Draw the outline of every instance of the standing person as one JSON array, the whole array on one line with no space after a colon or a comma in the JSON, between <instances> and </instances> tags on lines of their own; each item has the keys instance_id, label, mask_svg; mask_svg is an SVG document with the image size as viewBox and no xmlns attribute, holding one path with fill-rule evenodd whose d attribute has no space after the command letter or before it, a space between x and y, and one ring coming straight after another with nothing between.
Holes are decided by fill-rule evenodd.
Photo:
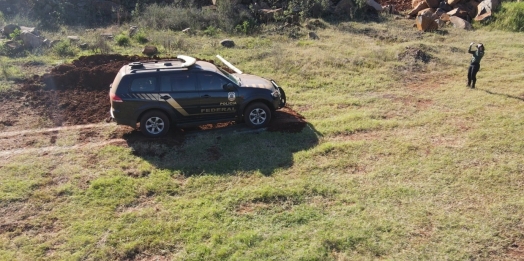
<instances>
[{"instance_id":1,"label":"standing person","mask_svg":"<svg viewBox=\"0 0 524 261\"><path fill-rule=\"evenodd\" d=\"M477 44L477 50L472 52L471 48L475 44L472 42L469 47L468 53L472 54L472 57L470 65L468 71L468 82L467 86L473 88L475 88L476 79L476 75L480 68L480 62L481 60L484 55L484 47L482 43Z\"/></svg>"}]
</instances>

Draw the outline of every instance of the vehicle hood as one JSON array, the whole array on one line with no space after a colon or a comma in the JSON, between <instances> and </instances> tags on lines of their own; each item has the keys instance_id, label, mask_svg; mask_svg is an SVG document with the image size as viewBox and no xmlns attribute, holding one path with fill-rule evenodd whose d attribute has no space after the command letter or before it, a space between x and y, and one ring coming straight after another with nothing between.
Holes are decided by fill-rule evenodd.
<instances>
[{"instance_id":1,"label":"vehicle hood","mask_svg":"<svg viewBox=\"0 0 524 261\"><path fill-rule=\"evenodd\" d=\"M261 88L266 89L272 90L274 87L271 81L255 75L243 74L233 74L237 77L240 78L241 82L241 87Z\"/></svg>"}]
</instances>

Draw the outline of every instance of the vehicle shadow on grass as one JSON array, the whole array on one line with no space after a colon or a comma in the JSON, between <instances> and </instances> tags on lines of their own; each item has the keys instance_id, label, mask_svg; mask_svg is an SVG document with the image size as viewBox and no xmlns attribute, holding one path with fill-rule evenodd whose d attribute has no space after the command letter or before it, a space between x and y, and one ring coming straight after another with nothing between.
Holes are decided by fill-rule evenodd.
<instances>
[{"instance_id":1,"label":"vehicle shadow on grass","mask_svg":"<svg viewBox=\"0 0 524 261\"><path fill-rule=\"evenodd\" d=\"M193 131L188 134L179 129L170 132L169 136L161 139L151 139L137 138L142 134L135 132L123 136L135 155L141 157L158 168L180 171L184 176L203 175L233 175L244 172L259 172L266 176L272 174L275 170L289 168L294 164L293 154L299 151L310 149L318 144L320 135L310 124L304 124L304 128L299 132L294 133L275 131L237 131L233 128L209 131Z\"/></svg>"}]
</instances>

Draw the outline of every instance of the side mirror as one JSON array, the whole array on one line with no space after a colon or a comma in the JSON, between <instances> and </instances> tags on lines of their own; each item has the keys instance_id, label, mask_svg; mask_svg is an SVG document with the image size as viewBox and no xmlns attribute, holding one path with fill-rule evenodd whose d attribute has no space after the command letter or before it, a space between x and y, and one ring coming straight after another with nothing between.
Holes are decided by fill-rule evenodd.
<instances>
[{"instance_id":1,"label":"side mirror","mask_svg":"<svg viewBox=\"0 0 524 261\"><path fill-rule=\"evenodd\" d=\"M232 83L228 83L223 85L223 89L227 91L235 91L236 89L235 85Z\"/></svg>"}]
</instances>

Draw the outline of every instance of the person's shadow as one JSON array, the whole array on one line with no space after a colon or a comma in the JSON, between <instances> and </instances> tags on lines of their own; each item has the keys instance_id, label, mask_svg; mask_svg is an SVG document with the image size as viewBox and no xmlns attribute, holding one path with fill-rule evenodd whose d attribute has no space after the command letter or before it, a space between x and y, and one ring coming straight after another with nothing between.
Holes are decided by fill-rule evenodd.
<instances>
[{"instance_id":1,"label":"person's shadow","mask_svg":"<svg viewBox=\"0 0 524 261\"><path fill-rule=\"evenodd\" d=\"M477 88L475 89L480 90L492 95L496 95L505 97L522 101L524 101L524 97L521 97L508 94L492 92L493 91L482 89Z\"/></svg>"},{"instance_id":2,"label":"person's shadow","mask_svg":"<svg viewBox=\"0 0 524 261\"><path fill-rule=\"evenodd\" d=\"M158 168L167 169L178 171L184 176L203 175L234 175L247 172L258 172L264 175L271 175L275 170L290 168L294 164L293 154L297 152L311 148L318 144L320 134L308 123L301 132L295 133L272 132L268 131L242 132L237 132L226 129L217 132L213 131L193 132L189 135L180 130L171 131L167 138L155 139L144 138L137 130L123 136L135 155L141 157Z\"/></svg>"}]
</instances>

